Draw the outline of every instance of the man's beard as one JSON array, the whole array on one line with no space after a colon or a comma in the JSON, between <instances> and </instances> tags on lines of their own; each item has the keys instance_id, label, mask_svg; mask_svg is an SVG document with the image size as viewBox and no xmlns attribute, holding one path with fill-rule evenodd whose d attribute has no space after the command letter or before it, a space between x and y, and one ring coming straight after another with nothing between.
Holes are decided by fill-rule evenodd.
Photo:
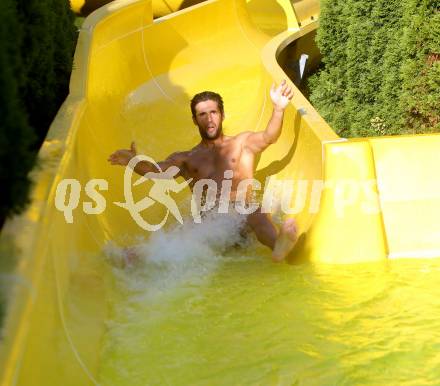
<instances>
[{"instance_id":1,"label":"man's beard","mask_svg":"<svg viewBox=\"0 0 440 386\"><path fill-rule=\"evenodd\" d=\"M207 131L203 129L199 126L199 132L201 137L206 140L214 140L220 137L222 132L222 126L221 122L219 126L216 131L216 132L211 135L209 135Z\"/></svg>"}]
</instances>

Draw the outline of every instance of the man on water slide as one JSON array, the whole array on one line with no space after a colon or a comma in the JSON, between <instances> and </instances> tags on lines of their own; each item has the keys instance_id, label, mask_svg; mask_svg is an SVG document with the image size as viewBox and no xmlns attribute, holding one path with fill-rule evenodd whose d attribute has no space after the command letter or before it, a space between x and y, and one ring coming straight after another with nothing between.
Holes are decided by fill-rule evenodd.
<instances>
[{"instance_id":1,"label":"man on water slide","mask_svg":"<svg viewBox=\"0 0 440 386\"><path fill-rule=\"evenodd\" d=\"M191 179L190 188L198 181L202 179L213 179L220 187L226 172L232 171L232 185L230 199L234 200L238 195L238 186L241 180L253 179L255 158L269 146L277 141L281 133L284 111L293 96L293 91L284 79L278 87L272 86L270 93L273 106L272 115L265 130L260 132L245 131L235 136L227 136L223 134L222 127L224 116L223 100L219 94L207 91L195 95L191 102L191 108L193 121L198 127L201 138L201 142L189 151L177 152L172 154L165 160L158 163L161 169L165 170L173 166L177 166L181 172L174 174L174 178L181 176L186 179ZM272 249L272 259L276 262L282 261L292 249L297 239L297 230L295 220L291 218L286 220L278 230L273 223L269 214L261 212L261 208L247 216L246 221L260 242ZM108 160L112 165L119 165L126 166L132 158L137 155L134 141L129 149L118 150L111 154ZM154 165L146 161L140 161L135 167L134 171L141 175L157 171Z\"/></svg>"}]
</instances>

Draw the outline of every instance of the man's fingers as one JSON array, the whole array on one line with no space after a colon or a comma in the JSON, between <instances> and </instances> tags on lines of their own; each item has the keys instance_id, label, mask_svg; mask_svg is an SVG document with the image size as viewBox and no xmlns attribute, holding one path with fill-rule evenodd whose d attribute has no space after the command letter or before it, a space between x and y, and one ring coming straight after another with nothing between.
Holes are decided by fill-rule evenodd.
<instances>
[{"instance_id":1,"label":"man's fingers","mask_svg":"<svg viewBox=\"0 0 440 386\"><path fill-rule=\"evenodd\" d=\"M282 93L283 96L290 96L288 95L293 94L292 89L290 86L289 86L285 87L285 88Z\"/></svg>"},{"instance_id":2,"label":"man's fingers","mask_svg":"<svg viewBox=\"0 0 440 386\"><path fill-rule=\"evenodd\" d=\"M112 163L113 164L117 164L119 159L118 154L116 151L115 153L111 154L108 159L108 161Z\"/></svg>"},{"instance_id":3,"label":"man's fingers","mask_svg":"<svg viewBox=\"0 0 440 386\"><path fill-rule=\"evenodd\" d=\"M276 92L275 91L282 94L283 96L286 89L288 86L287 82L284 78L281 83L280 83L277 88L275 83L272 84L271 92L272 91Z\"/></svg>"},{"instance_id":4,"label":"man's fingers","mask_svg":"<svg viewBox=\"0 0 440 386\"><path fill-rule=\"evenodd\" d=\"M285 80L283 80L279 85L277 88L277 91L281 93L282 93L285 87Z\"/></svg>"},{"instance_id":5,"label":"man's fingers","mask_svg":"<svg viewBox=\"0 0 440 386\"><path fill-rule=\"evenodd\" d=\"M131 151L137 154L135 142L133 140L131 143Z\"/></svg>"},{"instance_id":6,"label":"man's fingers","mask_svg":"<svg viewBox=\"0 0 440 386\"><path fill-rule=\"evenodd\" d=\"M286 96L287 92L287 90L288 86L286 85L285 84L281 90L281 94L284 96Z\"/></svg>"}]
</instances>

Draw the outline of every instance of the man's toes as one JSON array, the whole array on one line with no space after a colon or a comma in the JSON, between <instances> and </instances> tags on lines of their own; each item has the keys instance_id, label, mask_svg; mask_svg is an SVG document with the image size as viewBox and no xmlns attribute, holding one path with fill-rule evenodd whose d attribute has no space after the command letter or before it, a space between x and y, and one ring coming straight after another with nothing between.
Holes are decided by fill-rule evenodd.
<instances>
[{"instance_id":1,"label":"man's toes","mask_svg":"<svg viewBox=\"0 0 440 386\"><path fill-rule=\"evenodd\" d=\"M290 218L286 220L283 225L282 228L283 233L285 233L291 238L295 238L297 233L297 225L295 219L291 218Z\"/></svg>"}]
</instances>

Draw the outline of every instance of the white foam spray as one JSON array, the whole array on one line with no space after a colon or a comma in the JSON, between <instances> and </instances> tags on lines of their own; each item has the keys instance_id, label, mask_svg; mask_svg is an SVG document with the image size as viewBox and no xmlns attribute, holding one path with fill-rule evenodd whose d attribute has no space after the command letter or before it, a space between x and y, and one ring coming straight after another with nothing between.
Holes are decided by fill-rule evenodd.
<instances>
[{"instance_id":1,"label":"white foam spray","mask_svg":"<svg viewBox=\"0 0 440 386\"><path fill-rule=\"evenodd\" d=\"M166 296L170 296L178 286L181 290L195 288L207 282L218 266L225 258L224 253L236 249L240 252L234 258L240 259L242 254L239 250L249 245L250 241L250 234L244 237L245 227L245 217L238 214L220 214L213 211L206 215L201 224L187 222L182 225L178 224L168 230L162 229L151 234L148 240L141 240L130 248L129 253L136 260L134 264L121 264L121 260L127 260L127 250L116 246L112 243L107 244L104 249L105 255L115 265L114 272L118 283L139 300L139 296L148 301L159 300Z\"/></svg>"}]
</instances>

